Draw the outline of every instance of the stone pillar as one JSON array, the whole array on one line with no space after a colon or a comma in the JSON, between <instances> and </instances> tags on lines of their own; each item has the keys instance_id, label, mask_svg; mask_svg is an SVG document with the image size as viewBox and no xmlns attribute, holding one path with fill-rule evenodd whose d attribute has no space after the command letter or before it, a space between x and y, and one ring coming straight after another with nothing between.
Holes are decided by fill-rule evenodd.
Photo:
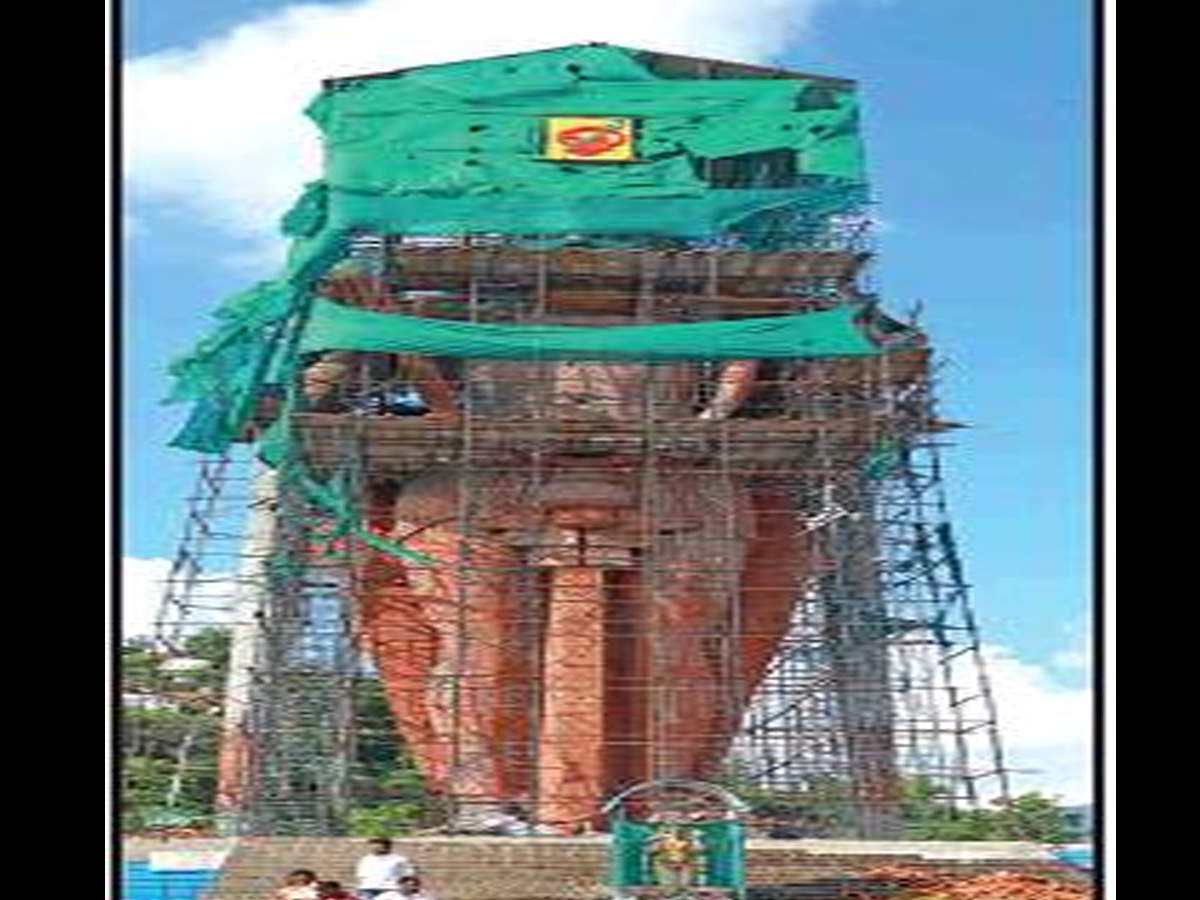
<instances>
[{"instance_id":1,"label":"stone pillar","mask_svg":"<svg viewBox=\"0 0 1200 900\"><path fill-rule=\"evenodd\" d=\"M254 745L250 727L255 668L261 659L261 615L269 587L267 583L267 566L276 538L277 472L256 459L253 464L249 513L235 588L229 662L225 692L222 731L219 755L216 805L218 830L223 835L236 835L241 828L247 806L251 802Z\"/></svg>"},{"instance_id":2,"label":"stone pillar","mask_svg":"<svg viewBox=\"0 0 1200 900\"><path fill-rule=\"evenodd\" d=\"M541 758L538 769L539 820L551 823L578 820L596 815L603 794L604 760L604 570L598 567L559 567L552 568L543 670L544 702L539 742Z\"/></svg>"}]
</instances>

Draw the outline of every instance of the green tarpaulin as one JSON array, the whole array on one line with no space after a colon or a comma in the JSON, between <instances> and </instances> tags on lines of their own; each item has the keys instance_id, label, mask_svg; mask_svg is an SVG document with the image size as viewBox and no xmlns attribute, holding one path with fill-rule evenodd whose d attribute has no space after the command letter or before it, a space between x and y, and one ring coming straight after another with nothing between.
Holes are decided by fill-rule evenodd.
<instances>
[{"instance_id":1,"label":"green tarpaulin","mask_svg":"<svg viewBox=\"0 0 1200 900\"><path fill-rule=\"evenodd\" d=\"M514 325L448 321L369 311L316 298L300 347L301 351L350 350L420 354L472 358L616 360L654 361L744 358L794 358L873 355L879 350L852 321L862 310L851 306L804 314L714 322L633 326L585 327L538 324Z\"/></svg>"},{"instance_id":2,"label":"green tarpaulin","mask_svg":"<svg viewBox=\"0 0 1200 900\"><path fill-rule=\"evenodd\" d=\"M600 235L643 233L690 238L711 238L773 209L792 208L798 215L825 215L862 202L866 195L856 96L850 88L807 79L663 79L638 61L638 52L615 46L586 46L420 68L389 75L333 83L307 109L322 130L326 153L325 181L288 220L288 229L311 229L327 216L334 227L431 233L470 231L529 235L567 231ZM548 116L624 116L637 121L634 161L594 164L543 159L543 138ZM794 151L798 178L784 187L758 172L755 155L768 151ZM710 160L746 159L738 190L724 189L704 176Z\"/></svg>"},{"instance_id":3,"label":"green tarpaulin","mask_svg":"<svg viewBox=\"0 0 1200 900\"><path fill-rule=\"evenodd\" d=\"M387 233L438 234L482 233L528 235L632 235L701 240L723 235L738 236L744 232L755 240L768 240L771 224L762 218L772 213L786 212L793 216L824 217L851 209L863 200L860 189L852 184L828 184L805 191L766 189L712 191L702 195L665 197L648 192L639 200L629 188L620 196L558 194L551 200L539 195L515 192L463 199L430 194L374 195L332 190L329 210L321 212L337 230Z\"/></svg>"},{"instance_id":4,"label":"green tarpaulin","mask_svg":"<svg viewBox=\"0 0 1200 900\"><path fill-rule=\"evenodd\" d=\"M279 398L278 420L261 449L320 506L363 540L382 540L364 534L345 490L313 480L299 459L290 429L304 353L330 349L373 350L449 356L655 360L867 354L878 351L852 323L853 308L763 320L605 329L484 325L414 319L349 309L313 297L314 283L344 257L355 234L501 234L551 247L566 243L642 246L702 240L759 248L803 246L823 233L833 216L857 209L866 198L856 98L848 86L805 78L666 78L649 69L645 54L627 48L590 45L414 69L383 76L331 82L307 110L325 139L326 164L322 179L310 184L281 223L292 244L284 273L230 298L217 309L215 330L170 369L175 380L170 399L195 404L173 446L218 454L244 433L264 395ZM605 164L569 163L540 158L547 116L626 116L636 121L635 161ZM795 164L771 169L781 154ZM729 179L714 181L715 161Z\"/></svg>"}]
</instances>

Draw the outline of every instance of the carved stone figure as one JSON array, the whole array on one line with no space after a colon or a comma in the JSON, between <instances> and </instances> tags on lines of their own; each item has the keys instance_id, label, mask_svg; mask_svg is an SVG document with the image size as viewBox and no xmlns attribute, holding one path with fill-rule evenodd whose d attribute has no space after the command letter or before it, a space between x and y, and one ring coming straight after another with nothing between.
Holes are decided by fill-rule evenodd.
<instances>
[{"instance_id":1,"label":"carved stone figure","mask_svg":"<svg viewBox=\"0 0 1200 900\"><path fill-rule=\"evenodd\" d=\"M705 853L703 844L696 831L679 825L670 824L659 826L647 840L648 868L655 885L675 889L703 885L705 867Z\"/></svg>"},{"instance_id":2,"label":"carved stone figure","mask_svg":"<svg viewBox=\"0 0 1200 900\"><path fill-rule=\"evenodd\" d=\"M811 567L811 549L785 492L755 486L739 473L696 475L690 463L664 458L648 473L642 456L616 452L602 455L548 454L535 461L516 456L505 470L432 469L375 500L370 528L435 560L425 565L378 554L366 568L359 593L362 626L386 688L396 722L432 789L484 804L537 797L536 818L569 829L593 817L599 802L613 786L663 774L702 776L717 764L739 724L740 713L787 628L790 610ZM500 420L610 423L614 429L727 418L753 389L757 361L728 361L703 394L697 366L677 364L470 361L454 385L435 360L407 356L395 362L427 400L433 421L451 422L461 415L457 398L470 405L473 427ZM308 370L304 383L310 402L318 405L355 365L352 354L330 354Z\"/></svg>"}]
</instances>

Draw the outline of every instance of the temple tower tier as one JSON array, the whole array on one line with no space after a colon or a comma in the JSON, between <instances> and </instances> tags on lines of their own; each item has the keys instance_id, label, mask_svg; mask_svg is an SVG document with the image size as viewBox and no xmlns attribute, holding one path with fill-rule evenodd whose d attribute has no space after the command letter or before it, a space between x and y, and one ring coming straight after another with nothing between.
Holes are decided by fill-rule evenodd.
<instances>
[{"instance_id":1,"label":"temple tower tier","mask_svg":"<svg viewBox=\"0 0 1200 900\"><path fill-rule=\"evenodd\" d=\"M936 415L929 342L914 324L886 316L864 282L871 249L854 83L845 80L594 44L329 81L308 112L324 134L327 170L283 221L295 241L287 272L227 305L220 341L209 341L175 370L199 404L177 444L194 449L257 455L238 594L219 783L221 811L231 833L339 833L355 810L388 804L362 723L385 721L419 774L424 805L452 828L470 832L507 815L559 834L600 827L604 800L638 782L690 777L752 793L813 835L901 836L905 794L915 788L961 806L1006 793L995 716L942 489L937 452L954 425ZM188 608L173 595L164 616Z\"/></svg>"}]
</instances>

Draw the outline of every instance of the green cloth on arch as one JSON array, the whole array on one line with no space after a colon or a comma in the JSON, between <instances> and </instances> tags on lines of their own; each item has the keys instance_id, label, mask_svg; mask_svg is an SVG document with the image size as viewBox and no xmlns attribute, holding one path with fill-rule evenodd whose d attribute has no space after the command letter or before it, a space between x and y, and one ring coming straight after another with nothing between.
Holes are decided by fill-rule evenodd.
<instances>
[{"instance_id":1,"label":"green cloth on arch","mask_svg":"<svg viewBox=\"0 0 1200 900\"><path fill-rule=\"evenodd\" d=\"M405 353L468 358L618 360L651 362L677 360L760 358L796 358L873 355L881 352L852 321L862 309L850 306L794 315L693 323L590 327L542 324L495 324L440 320L352 308L319 298L314 300L308 324L300 344L301 352L336 350Z\"/></svg>"}]
</instances>

